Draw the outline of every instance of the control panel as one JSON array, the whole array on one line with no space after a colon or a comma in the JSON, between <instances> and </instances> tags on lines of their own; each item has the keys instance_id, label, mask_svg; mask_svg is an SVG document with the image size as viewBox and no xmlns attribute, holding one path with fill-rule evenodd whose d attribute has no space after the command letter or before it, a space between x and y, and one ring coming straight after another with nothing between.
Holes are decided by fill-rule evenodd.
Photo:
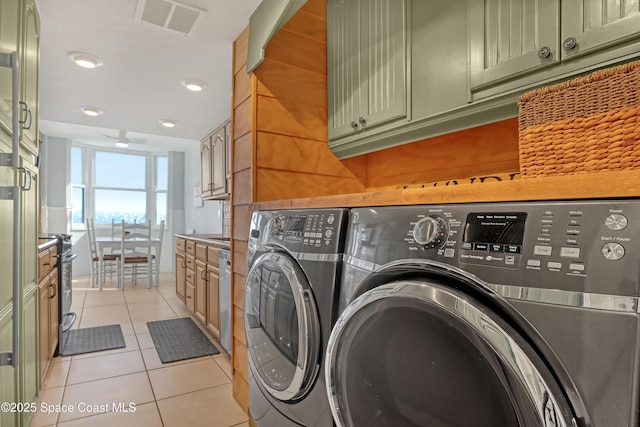
<instances>
[{"instance_id":1,"label":"control panel","mask_svg":"<svg viewBox=\"0 0 640 427\"><path fill-rule=\"evenodd\" d=\"M266 228L268 240L282 243L288 246L300 246L302 250L308 250L311 248L328 248L337 243L342 220L340 212L328 211L310 211L307 212L297 211L288 212L284 211L276 211L268 220Z\"/></svg>"},{"instance_id":2,"label":"control panel","mask_svg":"<svg viewBox=\"0 0 640 427\"><path fill-rule=\"evenodd\" d=\"M640 223L632 226L631 219L640 215L640 203L629 201L605 201L577 202L524 203L520 204L473 204L465 205L396 207L396 211L409 213L406 240L409 252L417 252L417 256L426 256L455 260L462 264L472 264L513 269L556 272L571 276L584 276L601 264L613 266L615 262L624 259L632 245L637 253L640 249Z\"/></svg>"}]
</instances>

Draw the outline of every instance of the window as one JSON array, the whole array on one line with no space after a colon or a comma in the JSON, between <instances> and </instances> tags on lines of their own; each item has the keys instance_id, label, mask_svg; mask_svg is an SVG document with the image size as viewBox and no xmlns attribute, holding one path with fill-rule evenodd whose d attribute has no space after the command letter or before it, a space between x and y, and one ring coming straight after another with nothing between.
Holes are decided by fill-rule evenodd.
<instances>
[{"instance_id":1,"label":"window","mask_svg":"<svg viewBox=\"0 0 640 427\"><path fill-rule=\"evenodd\" d=\"M86 187L83 163L84 153L84 149L77 147L71 147L71 177L72 199L72 221L73 225L85 223L85 191Z\"/></svg>"},{"instance_id":2,"label":"window","mask_svg":"<svg viewBox=\"0 0 640 427\"><path fill-rule=\"evenodd\" d=\"M96 224L109 224L114 220L118 222L123 220L130 223L147 221L146 185L146 156L109 152L97 151L95 156L94 219Z\"/></svg>"},{"instance_id":3,"label":"window","mask_svg":"<svg viewBox=\"0 0 640 427\"><path fill-rule=\"evenodd\" d=\"M168 180L168 158L165 156L156 156L155 195L155 223L159 225L162 220L166 221L167 200Z\"/></svg>"},{"instance_id":4,"label":"window","mask_svg":"<svg viewBox=\"0 0 640 427\"><path fill-rule=\"evenodd\" d=\"M87 146L72 146L71 151L71 168L73 223L75 227L81 226L86 217L93 217L96 225L111 224L112 220L131 222L146 222L149 218L157 224L162 220L166 221L168 182L168 156L145 153L128 153L98 149Z\"/></svg>"}]
</instances>

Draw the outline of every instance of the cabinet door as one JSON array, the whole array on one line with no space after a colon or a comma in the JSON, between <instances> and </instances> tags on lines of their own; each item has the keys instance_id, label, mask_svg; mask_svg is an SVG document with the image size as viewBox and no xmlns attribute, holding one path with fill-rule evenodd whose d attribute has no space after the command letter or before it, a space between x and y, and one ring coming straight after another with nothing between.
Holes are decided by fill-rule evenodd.
<instances>
[{"instance_id":1,"label":"cabinet door","mask_svg":"<svg viewBox=\"0 0 640 427\"><path fill-rule=\"evenodd\" d=\"M0 1L0 52L5 53L9 53L17 51L19 41L20 1ZM0 128L3 128L8 134L12 134L12 69L0 66Z\"/></svg>"},{"instance_id":2,"label":"cabinet door","mask_svg":"<svg viewBox=\"0 0 640 427\"><path fill-rule=\"evenodd\" d=\"M365 130L369 127L406 117L407 111L407 0L361 0L360 51L361 55L360 80L368 85L364 88L361 109L361 114L357 119L361 130Z\"/></svg>"},{"instance_id":3,"label":"cabinet door","mask_svg":"<svg viewBox=\"0 0 640 427\"><path fill-rule=\"evenodd\" d=\"M58 269L54 268L50 275L49 300L48 299L49 306L48 315L49 313L48 326L49 331L48 340L48 357L51 358L54 356L58 343L59 315L58 299L59 299L58 293L59 289L58 276Z\"/></svg>"},{"instance_id":4,"label":"cabinet door","mask_svg":"<svg viewBox=\"0 0 640 427\"><path fill-rule=\"evenodd\" d=\"M185 254L178 252L176 254L176 294L179 299L185 304L186 280L186 259Z\"/></svg>"},{"instance_id":5,"label":"cabinet door","mask_svg":"<svg viewBox=\"0 0 640 427\"><path fill-rule=\"evenodd\" d=\"M208 267L208 281L207 279L208 287L208 309L207 324L215 333L219 338L220 334L220 307L219 284L219 269L210 265Z\"/></svg>"},{"instance_id":6,"label":"cabinet door","mask_svg":"<svg viewBox=\"0 0 640 427\"><path fill-rule=\"evenodd\" d=\"M559 38L559 0L469 0L469 37L470 83L471 89L479 89L485 86L530 73L555 63L560 59L558 54Z\"/></svg>"},{"instance_id":7,"label":"cabinet door","mask_svg":"<svg viewBox=\"0 0 640 427\"><path fill-rule=\"evenodd\" d=\"M202 322L206 324L207 308L207 273L206 264L199 260L195 260L195 314Z\"/></svg>"},{"instance_id":8,"label":"cabinet door","mask_svg":"<svg viewBox=\"0 0 640 427\"><path fill-rule=\"evenodd\" d=\"M562 0L562 24L563 56L567 58L600 49L609 48L613 45L640 38L640 0L628 0L624 1L614 0ZM573 46L571 38L575 39L575 46Z\"/></svg>"},{"instance_id":9,"label":"cabinet door","mask_svg":"<svg viewBox=\"0 0 640 427\"><path fill-rule=\"evenodd\" d=\"M50 282L50 276L46 275L45 278L40 281L38 288L38 308L39 318L38 322L39 338L39 348L38 352L39 356L39 361L40 383L42 384L46 372L48 361L49 335L50 331L48 326L50 305L49 304Z\"/></svg>"},{"instance_id":10,"label":"cabinet door","mask_svg":"<svg viewBox=\"0 0 640 427\"><path fill-rule=\"evenodd\" d=\"M202 141L201 140L200 148L201 170L201 195L202 199L211 197L212 193L212 188L211 184L212 180L211 159L212 158L211 149L211 136L209 136Z\"/></svg>"},{"instance_id":11,"label":"cabinet door","mask_svg":"<svg viewBox=\"0 0 640 427\"><path fill-rule=\"evenodd\" d=\"M230 121L225 124L225 137L226 145L225 149L227 154L226 159L225 169L226 175L226 192L230 194L231 192L231 186L232 164L232 138L231 123Z\"/></svg>"},{"instance_id":12,"label":"cabinet door","mask_svg":"<svg viewBox=\"0 0 640 427\"><path fill-rule=\"evenodd\" d=\"M19 371L11 366L0 366L0 402L21 402L17 389L17 372ZM0 306L0 352L10 352L12 340L12 327L13 323L12 314L12 310L5 307ZM18 425L17 417L19 412L4 411L0 411L0 427L13 427Z\"/></svg>"},{"instance_id":13,"label":"cabinet door","mask_svg":"<svg viewBox=\"0 0 640 427\"><path fill-rule=\"evenodd\" d=\"M329 140L363 131L371 127L407 116L407 0L330 0L327 11Z\"/></svg>"},{"instance_id":14,"label":"cabinet door","mask_svg":"<svg viewBox=\"0 0 640 427\"><path fill-rule=\"evenodd\" d=\"M212 177L211 188L213 196L224 196L227 192L226 184L227 180L226 163L227 162L226 145L227 145L225 127L223 126L212 135L211 144L211 153L212 157L211 159Z\"/></svg>"},{"instance_id":15,"label":"cabinet door","mask_svg":"<svg viewBox=\"0 0 640 427\"><path fill-rule=\"evenodd\" d=\"M22 126L21 144L34 154L38 155L38 118L39 92L38 88L39 76L39 47L40 25L39 18L34 0L26 0L25 5L24 30L22 34L23 38L22 50L22 89L21 93L23 104L21 119L25 122Z\"/></svg>"},{"instance_id":16,"label":"cabinet door","mask_svg":"<svg viewBox=\"0 0 640 427\"><path fill-rule=\"evenodd\" d=\"M359 39L360 2L351 0L329 0L327 12L327 52L328 114L328 130L329 140L357 132L357 120L360 115L361 101L361 93ZM355 128L351 127L353 121Z\"/></svg>"}]
</instances>

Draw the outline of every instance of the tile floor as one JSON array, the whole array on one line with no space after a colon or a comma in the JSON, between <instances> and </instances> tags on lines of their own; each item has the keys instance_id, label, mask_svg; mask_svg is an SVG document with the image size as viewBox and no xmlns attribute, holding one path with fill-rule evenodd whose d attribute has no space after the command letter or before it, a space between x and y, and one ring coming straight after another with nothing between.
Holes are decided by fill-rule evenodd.
<instances>
[{"instance_id":1,"label":"tile floor","mask_svg":"<svg viewBox=\"0 0 640 427\"><path fill-rule=\"evenodd\" d=\"M116 289L108 280L103 291L90 288L88 277L73 280L73 309L79 316L78 327L90 327L117 323L121 325L126 344L125 348L108 351L56 358L52 361L42 388L38 408L53 408L52 413L39 412L32 418L31 427L54 426L108 426L181 427L185 426L248 427L248 416L232 398L231 365L230 358L222 349L222 354L166 364L161 364L146 325L147 321L189 316L189 310L175 297L175 281L173 273L161 274L160 286L148 290L143 279L134 286L127 280L125 292ZM135 412L112 412L113 403L135 406ZM216 340L211 340L220 348ZM72 413L66 408L74 408Z\"/></svg>"}]
</instances>

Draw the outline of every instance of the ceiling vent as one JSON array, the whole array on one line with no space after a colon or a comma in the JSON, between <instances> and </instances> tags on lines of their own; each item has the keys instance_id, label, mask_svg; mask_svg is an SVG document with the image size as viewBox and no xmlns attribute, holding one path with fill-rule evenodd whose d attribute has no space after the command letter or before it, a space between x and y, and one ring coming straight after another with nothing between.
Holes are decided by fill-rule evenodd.
<instances>
[{"instance_id":1,"label":"ceiling vent","mask_svg":"<svg viewBox=\"0 0 640 427\"><path fill-rule=\"evenodd\" d=\"M188 35L193 34L202 16L202 14L207 11L172 0L139 0L135 15L136 22L151 24L173 31Z\"/></svg>"}]
</instances>

